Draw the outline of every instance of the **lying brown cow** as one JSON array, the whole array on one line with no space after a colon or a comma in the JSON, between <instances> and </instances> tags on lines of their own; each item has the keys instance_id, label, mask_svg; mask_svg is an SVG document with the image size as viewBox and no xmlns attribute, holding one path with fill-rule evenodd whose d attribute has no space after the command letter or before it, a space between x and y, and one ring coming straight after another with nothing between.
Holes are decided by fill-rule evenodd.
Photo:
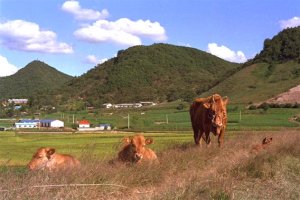
<instances>
[{"instance_id":1,"label":"lying brown cow","mask_svg":"<svg viewBox=\"0 0 300 200\"><path fill-rule=\"evenodd\" d=\"M272 137L270 138L265 137L262 142L262 144L260 144L253 146L252 151L251 149L251 153L257 153L262 150L265 149L266 149L267 145L268 147L270 143L271 145L272 139Z\"/></svg>"},{"instance_id":2,"label":"lying brown cow","mask_svg":"<svg viewBox=\"0 0 300 200\"><path fill-rule=\"evenodd\" d=\"M29 170L43 170L45 169L50 171L54 171L68 169L72 169L79 166L80 162L72 156L70 155L64 154L60 154L56 153L54 148L45 147L39 148L33 156L31 160L28 165Z\"/></svg>"},{"instance_id":3,"label":"lying brown cow","mask_svg":"<svg viewBox=\"0 0 300 200\"><path fill-rule=\"evenodd\" d=\"M123 162L140 163L144 161L157 161L157 157L154 151L146 147L145 146L153 143L153 139L149 138L145 139L144 135L138 134L130 138L126 136L123 140L124 145L122 149L118 154L118 160Z\"/></svg>"},{"instance_id":4,"label":"lying brown cow","mask_svg":"<svg viewBox=\"0 0 300 200\"><path fill-rule=\"evenodd\" d=\"M190 107L190 114L192 126L194 134L194 140L196 145L199 145L201 139L203 139L209 146L211 142L210 135L211 131L214 135L218 135L218 140L219 146L222 146L224 142L224 135L227 123L227 112L226 108L228 101L227 97L222 98L218 93L213 95L206 98L198 98L194 101Z\"/></svg>"}]
</instances>

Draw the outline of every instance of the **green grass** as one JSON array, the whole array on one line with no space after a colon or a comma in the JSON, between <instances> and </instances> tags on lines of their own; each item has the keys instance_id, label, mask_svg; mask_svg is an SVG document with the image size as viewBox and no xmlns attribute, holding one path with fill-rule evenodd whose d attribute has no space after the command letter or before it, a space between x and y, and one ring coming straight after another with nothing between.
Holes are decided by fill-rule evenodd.
<instances>
[{"instance_id":1,"label":"green grass","mask_svg":"<svg viewBox=\"0 0 300 200\"><path fill-rule=\"evenodd\" d=\"M58 152L80 155L85 151L90 151L100 158L112 157L118 151L121 139L125 136L133 133L124 134L102 133L91 133L49 134L17 134L14 132L0 132L0 165L25 165L30 159L34 151L38 148L44 146L51 146L57 148ZM187 110L187 104L184 110L180 111L174 108L178 104L174 104L174 107L152 109L114 110L100 110L96 115L95 113L89 114L85 111L75 113L76 119L88 118L93 124L102 123L110 123L122 130L127 131L127 115L129 112L131 122L129 131L140 132L146 132L146 134L154 138L155 143L151 146L155 151L159 152L176 143L193 142L193 136L189 114ZM289 128L296 128L300 125L290 121L289 118L300 114L300 109L284 108L271 108L266 111L260 109L256 110L245 110L241 105L230 105L228 108L228 122L227 132L244 131L255 131L278 130ZM41 116L43 118L52 118L61 119L62 113L53 113L55 114ZM64 114L66 125L70 125L66 119L67 117L72 115L72 113ZM168 125L166 122L166 115L168 119ZM225 137L233 134L229 133ZM113 113L111 116L107 113ZM142 111L145 114L141 115ZM5 121L0 122L5 124ZM161 122L159 124L154 122Z\"/></svg>"},{"instance_id":2,"label":"green grass","mask_svg":"<svg viewBox=\"0 0 300 200\"><path fill-rule=\"evenodd\" d=\"M0 165L23 165L27 164L36 150L41 147L45 146L55 147L59 153L64 153L76 155L82 155L85 151L93 154L100 159L111 158L115 155L120 148L122 138L134 133L122 134L99 134L95 133L93 134L89 133L71 134L16 134L13 132L4 132L0 134ZM177 143L188 142L188 141L192 142L192 135L183 133L149 133L144 135L154 138L154 144L150 146L156 151L160 151L163 150L169 146Z\"/></svg>"},{"instance_id":3,"label":"green grass","mask_svg":"<svg viewBox=\"0 0 300 200\"><path fill-rule=\"evenodd\" d=\"M191 124L188 109L189 105L185 104L185 110L176 110L177 103L174 106L169 108L152 109L140 109L124 110L102 109L94 113L87 114L87 111L79 112L75 114L75 121L85 118L91 121L92 124L96 125L102 123L109 123L121 130L128 130L128 113L130 120L130 130L135 131L191 131ZM295 123L289 121L290 118L300 113L300 108L271 108L266 111L261 109L255 110L247 110L241 105L229 105L228 110L228 130L264 130L277 129L281 127L295 127L300 126ZM42 116L42 118L55 118L64 120L67 126L71 126L72 118L72 114L64 113L64 119L61 119L62 113L57 113L55 114Z\"/></svg>"},{"instance_id":4,"label":"green grass","mask_svg":"<svg viewBox=\"0 0 300 200\"><path fill-rule=\"evenodd\" d=\"M214 93L219 93L222 95L230 97L230 101L234 103L239 103L260 102L275 96L279 94L287 91L291 88L299 85L300 80L300 76L294 73L300 66L300 64L296 62L291 61L283 64L274 64L274 68L271 74L267 75L268 69L269 64L265 63L260 63L251 65L244 68L228 78L224 81L209 90L200 96L208 96Z\"/></svg>"}]
</instances>

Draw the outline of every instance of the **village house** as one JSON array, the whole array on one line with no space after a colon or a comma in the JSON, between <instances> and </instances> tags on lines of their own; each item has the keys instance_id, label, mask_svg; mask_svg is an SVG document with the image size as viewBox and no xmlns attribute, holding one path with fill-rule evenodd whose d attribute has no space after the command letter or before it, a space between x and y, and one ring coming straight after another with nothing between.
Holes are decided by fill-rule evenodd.
<instances>
[{"instance_id":1,"label":"village house","mask_svg":"<svg viewBox=\"0 0 300 200\"><path fill-rule=\"evenodd\" d=\"M111 125L109 124L99 124L99 129L102 130L111 130Z\"/></svg>"},{"instance_id":2,"label":"village house","mask_svg":"<svg viewBox=\"0 0 300 200\"><path fill-rule=\"evenodd\" d=\"M10 104L14 103L15 104L21 105L26 104L28 103L28 99L8 99L8 103Z\"/></svg>"},{"instance_id":3,"label":"village house","mask_svg":"<svg viewBox=\"0 0 300 200\"><path fill-rule=\"evenodd\" d=\"M56 128L63 128L64 126L64 122L59 120L47 119L43 119L41 120L40 121L40 127Z\"/></svg>"},{"instance_id":4,"label":"village house","mask_svg":"<svg viewBox=\"0 0 300 200\"><path fill-rule=\"evenodd\" d=\"M34 119L35 120L27 119L22 119L24 120L19 120L19 121L15 123L15 128L49 128L63 128L64 126L64 122L59 120L45 119L38 120Z\"/></svg>"},{"instance_id":5,"label":"village house","mask_svg":"<svg viewBox=\"0 0 300 200\"><path fill-rule=\"evenodd\" d=\"M35 120L25 119L24 120L20 120L14 124L15 128L38 128L39 126L39 120Z\"/></svg>"},{"instance_id":6,"label":"village house","mask_svg":"<svg viewBox=\"0 0 300 200\"><path fill-rule=\"evenodd\" d=\"M87 120L83 120L79 121L78 125L79 123L79 128L89 128L90 126L90 122Z\"/></svg>"}]
</instances>

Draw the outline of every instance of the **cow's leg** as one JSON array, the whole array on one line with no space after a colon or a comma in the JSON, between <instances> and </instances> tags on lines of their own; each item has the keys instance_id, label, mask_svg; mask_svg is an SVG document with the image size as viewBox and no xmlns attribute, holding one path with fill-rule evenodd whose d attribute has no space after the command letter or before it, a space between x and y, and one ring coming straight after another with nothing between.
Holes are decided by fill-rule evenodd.
<instances>
[{"instance_id":1,"label":"cow's leg","mask_svg":"<svg viewBox=\"0 0 300 200\"><path fill-rule=\"evenodd\" d=\"M205 131L205 140L208 148L210 146L211 144L210 134L209 136L210 132L209 130L207 131Z\"/></svg>"},{"instance_id":2,"label":"cow's leg","mask_svg":"<svg viewBox=\"0 0 300 200\"><path fill-rule=\"evenodd\" d=\"M201 144L199 143L200 141L201 135L202 135L200 130L196 130L195 128L194 133L194 140L196 145L197 145Z\"/></svg>"},{"instance_id":3,"label":"cow's leg","mask_svg":"<svg viewBox=\"0 0 300 200\"><path fill-rule=\"evenodd\" d=\"M224 138L225 128L222 128L218 137L218 141L219 147L222 147L224 142Z\"/></svg>"}]
</instances>

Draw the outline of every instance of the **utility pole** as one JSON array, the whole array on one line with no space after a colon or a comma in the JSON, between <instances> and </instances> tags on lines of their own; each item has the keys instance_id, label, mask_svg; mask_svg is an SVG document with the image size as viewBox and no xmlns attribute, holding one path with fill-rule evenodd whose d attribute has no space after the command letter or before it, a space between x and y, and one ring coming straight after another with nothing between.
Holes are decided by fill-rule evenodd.
<instances>
[{"instance_id":1,"label":"utility pole","mask_svg":"<svg viewBox=\"0 0 300 200\"><path fill-rule=\"evenodd\" d=\"M74 114L73 115L73 125L75 123Z\"/></svg>"},{"instance_id":2,"label":"utility pole","mask_svg":"<svg viewBox=\"0 0 300 200\"><path fill-rule=\"evenodd\" d=\"M239 116L239 122L241 122L242 118L242 114L240 109Z\"/></svg>"},{"instance_id":3,"label":"utility pole","mask_svg":"<svg viewBox=\"0 0 300 200\"><path fill-rule=\"evenodd\" d=\"M166 124L168 124L168 115L166 113Z\"/></svg>"},{"instance_id":4,"label":"utility pole","mask_svg":"<svg viewBox=\"0 0 300 200\"><path fill-rule=\"evenodd\" d=\"M130 127L130 116L128 112L128 118L127 116L128 120L128 130Z\"/></svg>"}]
</instances>

